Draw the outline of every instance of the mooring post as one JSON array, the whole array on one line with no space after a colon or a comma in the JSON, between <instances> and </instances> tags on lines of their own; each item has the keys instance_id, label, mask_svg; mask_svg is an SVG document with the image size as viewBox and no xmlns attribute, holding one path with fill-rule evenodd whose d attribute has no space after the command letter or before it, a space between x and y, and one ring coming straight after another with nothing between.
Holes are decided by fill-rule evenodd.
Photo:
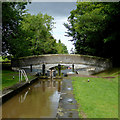
<instances>
[{"instance_id":1,"label":"mooring post","mask_svg":"<svg viewBox=\"0 0 120 120\"><path fill-rule=\"evenodd\" d=\"M30 64L30 70L32 73L32 64Z\"/></svg>"},{"instance_id":2,"label":"mooring post","mask_svg":"<svg viewBox=\"0 0 120 120\"><path fill-rule=\"evenodd\" d=\"M61 75L61 66L62 65L58 64L58 68L59 76Z\"/></svg>"},{"instance_id":3,"label":"mooring post","mask_svg":"<svg viewBox=\"0 0 120 120\"><path fill-rule=\"evenodd\" d=\"M74 64L72 64L72 72L74 72Z\"/></svg>"},{"instance_id":4,"label":"mooring post","mask_svg":"<svg viewBox=\"0 0 120 120\"><path fill-rule=\"evenodd\" d=\"M42 65L42 71L44 77L45 74L45 64Z\"/></svg>"}]
</instances>

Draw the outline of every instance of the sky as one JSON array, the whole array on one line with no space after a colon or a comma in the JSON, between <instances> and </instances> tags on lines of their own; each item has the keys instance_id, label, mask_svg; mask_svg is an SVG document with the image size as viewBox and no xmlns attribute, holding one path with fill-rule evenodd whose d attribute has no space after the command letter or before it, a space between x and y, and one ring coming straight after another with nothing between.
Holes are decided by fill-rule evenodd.
<instances>
[{"instance_id":1,"label":"sky","mask_svg":"<svg viewBox=\"0 0 120 120\"><path fill-rule=\"evenodd\" d=\"M67 21L67 20L70 15L70 12L74 9L76 9L76 2L32 2L32 3L27 5L28 13L34 14L37 15L40 11L42 14L46 14L46 13L54 18L54 22L57 23L53 26L56 27L52 30L52 34L53 36L57 41L58 43L59 38L63 44L64 43L67 47L69 54L72 47L74 50L74 46L72 42L68 40L71 40L72 38L64 36L67 34L64 32L67 32L67 30L63 24L68 22Z\"/></svg>"}]
</instances>

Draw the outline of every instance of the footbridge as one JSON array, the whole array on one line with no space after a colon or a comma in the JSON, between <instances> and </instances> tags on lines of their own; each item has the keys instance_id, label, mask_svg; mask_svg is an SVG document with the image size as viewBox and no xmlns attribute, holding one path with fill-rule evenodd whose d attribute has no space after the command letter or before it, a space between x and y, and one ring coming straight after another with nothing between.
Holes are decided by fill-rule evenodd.
<instances>
[{"instance_id":1,"label":"footbridge","mask_svg":"<svg viewBox=\"0 0 120 120\"><path fill-rule=\"evenodd\" d=\"M19 68L30 67L32 65L34 67L36 67L41 68L43 63L46 65L46 69L48 69L52 67L57 66L59 64L67 66L72 66L73 63L75 68L75 69L79 69L85 67L87 67L90 71L90 69L94 70L92 69L96 70L96 72L104 70L109 68L112 67L112 64L110 60L98 57L92 56L83 55L73 54L47 54L45 55L41 55L25 57L20 58L15 60L14 58L12 61L12 68L15 69Z\"/></svg>"}]
</instances>

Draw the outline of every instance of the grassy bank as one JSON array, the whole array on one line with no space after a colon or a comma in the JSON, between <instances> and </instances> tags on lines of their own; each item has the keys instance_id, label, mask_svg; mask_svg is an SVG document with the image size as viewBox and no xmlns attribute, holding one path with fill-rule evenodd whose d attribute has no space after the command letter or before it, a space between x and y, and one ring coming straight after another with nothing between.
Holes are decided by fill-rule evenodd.
<instances>
[{"instance_id":1,"label":"grassy bank","mask_svg":"<svg viewBox=\"0 0 120 120\"><path fill-rule=\"evenodd\" d=\"M19 72L12 71L11 68L11 62L9 61L5 62L7 61L3 61L2 64L2 72L0 72L0 76L2 76L2 81L1 80L0 82L2 82L2 84L0 87L0 90L4 90L2 89L7 88L19 82ZM29 80L33 79L34 78L36 77L34 76L29 75L31 74L27 74ZM25 79L23 76L23 81L25 81ZM14 80L13 78L14 75Z\"/></svg>"},{"instance_id":2,"label":"grassy bank","mask_svg":"<svg viewBox=\"0 0 120 120\"><path fill-rule=\"evenodd\" d=\"M73 77L73 91L75 95L75 99L76 99L79 105L78 111L79 109L79 114L81 118L85 116L85 117L90 118L118 118L118 74L120 71L120 69L114 69L112 70L106 71L102 73L96 74L96 76L92 77ZM88 78L91 81L89 82L88 83ZM100 77L97 77L98 76Z\"/></svg>"},{"instance_id":3,"label":"grassy bank","mask_svg":"<svg viewBox=\"0 0 120 120\"><path fill-rule=\"evenodd\" d=\"M2 87L0 89L2 89L3 91L3 89L11 86L19 82L19 72L17 72L10 70L2 70ZM27 75L29 80L31 80L31 79L35 78L35 77L28 74ZM25 80L24 76L23 79L24 80ZM13 78L14 75L14 80Z\"/></svg>"}]
</instances>

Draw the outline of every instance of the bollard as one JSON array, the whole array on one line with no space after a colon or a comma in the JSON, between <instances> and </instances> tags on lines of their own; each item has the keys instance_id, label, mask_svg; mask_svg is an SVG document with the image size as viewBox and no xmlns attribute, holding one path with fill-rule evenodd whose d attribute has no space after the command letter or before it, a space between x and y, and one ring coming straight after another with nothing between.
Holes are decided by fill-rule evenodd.
<instances>
[{"instance_id":1,"label":"bollard","mask_svg":"<svg viewBox=\"0 0 120 120\"><path fill-rule=\"evenodd\" d=\"M45 64L43 64L42 67L42 73L44 77L45 74Z\"/></svg>"},{"instance_id":2,"label":"bollard","mask_svg":"<svg viewBox=\"0 0 120 120\"><path fill-rule=\"evenodd\" d=\"M32 64L30 64L30 70L32 73Z\"/></svg>"},{"instance_id":3,"label":"bollard","mask_svg":"<svg viewBox=\"0 0 120 120\"><path fill-rule=\"evenodd\" d=\"M61 75L61 66L62 65L58 64L58 68L59 76Z\"/></svg>"},{"instance_id":4,"label":"bollard","mask_svg":"<svg viewBox=\"0 0 120 120\"><path fill-rule=\"evenodd\" d=\"M74 72L74 64L72 64L72 72Z\"/></svg>"}]
</instances>

